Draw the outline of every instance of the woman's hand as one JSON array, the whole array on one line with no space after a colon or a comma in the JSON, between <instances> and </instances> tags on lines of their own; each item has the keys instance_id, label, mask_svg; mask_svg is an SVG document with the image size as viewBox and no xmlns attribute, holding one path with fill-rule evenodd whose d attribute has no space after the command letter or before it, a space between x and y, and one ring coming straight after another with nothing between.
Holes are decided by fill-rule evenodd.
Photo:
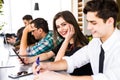
<instances>
[{"instance_id":1,"label":"woman's hand","mask_svg":"<svg viewBox=\"0 0 120 80\"><path fill-rule=\"evenodd\" d=\"M75 31L73 25L70 24L68 30L67 34L65 38L65 39L70 40L73 36L75 33Z\"/></svg>"}]
</instances>

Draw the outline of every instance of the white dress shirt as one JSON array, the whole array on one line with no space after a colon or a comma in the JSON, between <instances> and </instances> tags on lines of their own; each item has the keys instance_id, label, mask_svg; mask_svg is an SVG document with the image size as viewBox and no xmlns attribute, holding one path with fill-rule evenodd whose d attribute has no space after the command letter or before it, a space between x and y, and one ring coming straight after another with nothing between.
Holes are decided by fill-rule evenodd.
<instances>
[{"instance_id":1,"label":"white dress shirt","mask_svg":"<svg viewBox=\"0 0 120 80\"><path fill-rule=\"evenodd\" d=\"M86 46L77 51L77 52L70 57L64 57L64 59L66 59L68 65L68 69L67 72L72 73L75 68L80 67L89 62L91 63L92 68L94 75L92 75L93 79L94 80L120 80L120 31L117 29L115 29L115 30L111 36L102 44L99 38L96 38L92 39L92 41ZM101 50L100 46L101 44L103 48L105 53L105 58L104 62L103 73L99 73L99 60L100 48Z\"/></svg>"}]
</instances>

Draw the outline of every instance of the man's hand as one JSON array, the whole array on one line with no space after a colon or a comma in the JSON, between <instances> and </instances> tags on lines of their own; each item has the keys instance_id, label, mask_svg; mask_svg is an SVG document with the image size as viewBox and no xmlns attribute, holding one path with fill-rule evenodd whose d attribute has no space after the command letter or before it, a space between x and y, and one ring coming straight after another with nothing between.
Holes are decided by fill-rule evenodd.
<instances>
[{"instance_id":1,"label":"man's hand","mask_svg":"<svg viewBox=\"0 0 120 80\"><path fill-rule=\"evenodd\" d=\"M48 64L50 63L40 62L40 65L38 65L35 61L35 64L34 62L32 66L33 72L34 74L38 74L38 70L40 73L45 71L48 70Z\"/></svg>"},{"instance_id":2,"label":"man's hand","mask_svg":"<svg viewBox=\"0 0 120 80\"><path fill-rule=\"evenodd\" d=\"M54 80L52 79L57 80L69 80L69 76L70 77L67 73L67 75L65 74L61 74L56 72L50 71L43 71L45 72L41 72L40 74L35 75L34 80Z\"/></svg>"}]
</instances>

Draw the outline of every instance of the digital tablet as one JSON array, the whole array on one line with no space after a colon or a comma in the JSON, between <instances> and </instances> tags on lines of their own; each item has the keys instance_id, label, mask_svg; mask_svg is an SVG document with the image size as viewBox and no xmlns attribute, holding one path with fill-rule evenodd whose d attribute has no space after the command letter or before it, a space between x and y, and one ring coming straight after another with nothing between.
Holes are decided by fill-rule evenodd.
<instances>
[{"instance_id":1,"label":"digital tablet","mask_svg":"<svg viewBox=\"0 0 120 80\"><path fill-rule=\"evenodd\" d=\"M26 65L21 57L16 51L15 49L12 49L21 61L24 65Z\"/></svg>"}]
</instances>

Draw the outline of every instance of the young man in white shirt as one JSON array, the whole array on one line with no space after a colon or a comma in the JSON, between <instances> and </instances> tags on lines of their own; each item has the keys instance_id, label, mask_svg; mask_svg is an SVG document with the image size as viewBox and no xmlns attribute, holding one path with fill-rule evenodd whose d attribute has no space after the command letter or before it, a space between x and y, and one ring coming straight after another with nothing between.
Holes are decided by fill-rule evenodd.
<instances>
[{"instance_id":1,"label":"young man in white shirt","mask_svg":"<svg viewBox=\"0 0 120 80\"><path fill-rule=\"evenodd\" d=\"M63 60L55 62L44 63L40 63L39 67L36 63L34 63L33 68L33 70L36 75L35 80L74 80L120 80L120 75L119 77L120 71L120 31L117 29L115 24L116 24L117 17L118 11L119 13L118 7L115 1L113 0L92 0L87 2L84 9L84 13L86 14L86 19L88 23L87 29L90 30L93 37L92 41L86 46L77 51L75 54L70 57L65 57ZM73 76L60 74L52 71L47 71L50 70L66 70L70 73L71 72L76 68L80 67L90 62L92 67L92 69L94 74L90 76L84 75L86 76ZM99 72L99 57L101 50L101 45L104 51L104 57L103 68L103 72ZM37 74L38 71L40 71L40 74Z\"/></svg>"}]
</instances>

